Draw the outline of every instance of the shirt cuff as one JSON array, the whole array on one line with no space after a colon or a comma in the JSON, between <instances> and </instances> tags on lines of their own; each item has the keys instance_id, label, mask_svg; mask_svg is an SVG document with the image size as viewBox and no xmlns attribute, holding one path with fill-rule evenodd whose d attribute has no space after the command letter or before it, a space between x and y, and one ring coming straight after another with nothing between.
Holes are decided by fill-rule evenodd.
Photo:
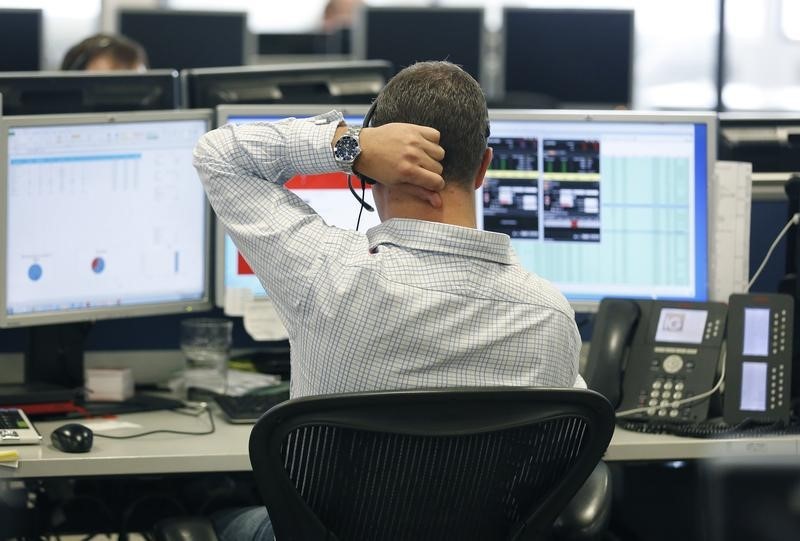
<instances>
[{"instance_id":1,"label":"shirt cuff","mask_svg":"<svg viewBox=\"0 0 800 541\"><path fill-rule=\"evenodd\" d=\"M289 158L293 168L298 174L318 174L343 171L341 165L334 159L331 143L337 128L343 121L343 114L334 110L327 113L313 117L296 121L292 124L289 141Z\"/></svg>"}]
</instances>

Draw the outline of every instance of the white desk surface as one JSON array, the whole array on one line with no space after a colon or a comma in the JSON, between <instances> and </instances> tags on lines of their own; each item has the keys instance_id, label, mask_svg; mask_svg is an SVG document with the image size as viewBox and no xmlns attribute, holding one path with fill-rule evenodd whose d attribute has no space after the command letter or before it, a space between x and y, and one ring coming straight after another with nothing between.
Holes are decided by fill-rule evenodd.
<instances>
[{"instance_id":1,"label":"white desk surface","mask_svg":"<svg viewBox=\"0 0 800 541\"><path fill-rule=\"evenodd\" d=\"M43 437L42 444L16 447L2 446L0 450L17 450L20 456L19 468L13 469L0 465L0 478L16 478L131 475L226 471L247 471L251 469L248 452L249 433L253 425L233 425L226 422L215 412L216 431L213 435L195 436L171 434L155 434L127 440L96 438L91 452L74 454L59 452L50 443L50 433L66 421L36 423L37 427ZM663 435L643 434L617 429L605 457L606 461L620 461L706 459L721 457L800 456L800 437L794 436L728 440L704 440ZM194 417L164 411L160 412L120 415L119 420L137 424L141 428L120 428L108 433L119 435L142 432L159 428L189 431L204 431L209 427L207 414Z\"/></svg>"}]
</instances>

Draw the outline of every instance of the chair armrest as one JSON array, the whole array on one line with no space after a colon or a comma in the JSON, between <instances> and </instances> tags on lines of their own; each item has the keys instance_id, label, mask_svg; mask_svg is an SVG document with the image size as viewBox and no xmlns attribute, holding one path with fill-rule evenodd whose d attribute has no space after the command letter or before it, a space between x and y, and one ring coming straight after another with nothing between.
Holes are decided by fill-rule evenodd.
<instances>
[{"instance_id":1,"label":"chair armrest","mask_svg":"<svg viewBox=\"0 0 800 541\"><path fill-rule=\"evenodd\" d=\"M204 517L194 516L189 516L185 517L175 517L162 520L156 523L153 528L155 541L216 541L218 540L212 524L210 520Z\"/></svg>"},{"instance_id":2,"label":"chair armrest","mask_svg":"<svg viewBox=\"0 0 800 541\"><path fill-rule=\"evenodd\" d=\"M587 479L584 484L557 518L553 528L553 534L556 539L567 541L583 541L598 538L607 528L610 520L612 499L612 489L608 465L601 461Z\"/></svg>"}]
</instances>

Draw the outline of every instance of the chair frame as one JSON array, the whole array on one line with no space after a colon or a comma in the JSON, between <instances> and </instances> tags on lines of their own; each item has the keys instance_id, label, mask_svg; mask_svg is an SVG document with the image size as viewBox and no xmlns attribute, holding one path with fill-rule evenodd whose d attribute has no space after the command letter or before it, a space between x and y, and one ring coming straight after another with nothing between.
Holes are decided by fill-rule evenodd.
<instances>
[{"instance_id":1,"label":"chair frame","mask_svg":"<svg viewBox=\"0 0 800 541\"><path fill-rule=\"evenodd\" d=\"M341 394L306 397L287 401L272 408L256 423L250 436L249 452L259 491L270 515L277 541L336 539L301 497L285 471L281 447L287 435L302 426L324 425L383 433L422 436L462 436L509 429L568 416L583 418L586 424L585 444L576 463L535 509L531 509L508 539L515 541L538 540L547 533L560 512L580 488L604 454L614 430L614 413L610 403L601 395L591 390L505 387L486 388L454 388Z\"/></svg>"}]
</instances>

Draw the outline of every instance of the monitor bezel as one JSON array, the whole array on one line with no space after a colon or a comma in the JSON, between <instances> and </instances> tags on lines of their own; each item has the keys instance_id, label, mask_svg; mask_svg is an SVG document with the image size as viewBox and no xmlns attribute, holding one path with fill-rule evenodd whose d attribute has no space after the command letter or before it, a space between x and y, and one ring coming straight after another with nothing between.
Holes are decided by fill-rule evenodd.
<instances>
[{"instance_id":1,"label":"monitor bezel","mask_svg":"<svg viewBox=\"0 0 800 541\"><path fill-rule=\"evenodd\" d=\"M368 12L411 13L419 12L421 19L433 13L479 13L481 22L478 37L478 57L477 61L478 71L476 79L484 89L488 86L489 72L484 60L487 55L490 41L486 24L486 9L482 6L414 6L392 5L363 5L356 14L351 37L351 50L353 57L368 62L367 54ZM398 73L406 66L393 66ZM419 60L445 60L428 58ZM413 35L408 37L413 40ZM394 62L390 58L388 62Z\"/></svg>"},{"instance_id":2,"label":"monitor bezel","mask_svg":"<svg viewBox=\"0 0 800 541\"><path fill-rule=\"evenodd\" d=\"M717 152L717 113L711 112L616 111L592 110L537 110L489 109L490 123L495 120L512 120L542 122L612 122L631 123L702 124L706 126L706 215L709 216L710 198ZM574 311L582 313L593 313L598 311L600 301L580 300L568 300ZM706 256L709 263L712 255L712 248L709 242L712 224L709 219L706 225ZM707 279L704 286L707 299L711 288L711 271L710 264L707 268Z\"/></svg>"},{"instance_id":3,"label":"monitor bezel","mask_svg":"<svg viewBox=\"0 0 800 541\"><path fill-rule=\"evenodd\" d=\"M0 235L0 252L3 262L0 266L0 328L24 327L50 324L94 321L99 320L187 313L210 310L212 306L211 297L211 211L207 200L204 196L205 241L203 250L204 272L202 297L196 300L86 309L63 312L46 312L8 315L7 310L7 267L5 263L7 240L6 234ZM206 121L208 130L212 128L213 112L210 108L193 110L177 110L107 113L95 113L4 116L0 117L0 217L5 223L8 213L8 128L85 124L92 125L123 123L199 120ZM7 232L7 223L2 225Z\"/></svg>"},{"instance_id":4,"label":"monitor bezel","mask_svg":"<svg viewBox=\"0 0 800 541\"><path fill-rule=\"evenodd\" d=\"M344 116L365 116L369 109L369 105L333 105L327 106L315 105L268 104L264 105L220 105L216 107L216 126L220 127L228 123L228 119L232 117L250 116L257 117L280 116L289 117L293 115L312 116L323 113L334 109L341 112ZM216 307L225 308L225 287L224 283L225 269L224 261L225 255L225 227L215 214L215 232L214 269L215 273L214 284L215 288L214 299Z\"/></svg>"},{"instance_id":5,"label":"monitor bezel","mask_svg":"<svg viewBox=\"0 0 800 541\"><path fill-rule=\"evenodd\" d=\"M548 13L552 12L590 14L617 13L628 13L631 17L631 26L629 38L629 55L627 60L629 77L627 83L627 101L622 103L597 101L579 102L565 101L558 96L549 96L557 100L557 104L548 106L553 107L563 106L570 109L580 108L601 108L605 106L620 106L629 107L633 104L634 94L635 44L635 10L622 8L598 8L588 9L578 8L538 7L527 7L516 5L508 5L503 8L502 17L502 26L499 37L498 48L500 52L499 64L501 85L500 94L504 97L508 91L507 86L507 72L506 62L507 56L508 34L506 27L507 17L515 12L535 13L539 12Z\"/></svg>"}]
</instances>

